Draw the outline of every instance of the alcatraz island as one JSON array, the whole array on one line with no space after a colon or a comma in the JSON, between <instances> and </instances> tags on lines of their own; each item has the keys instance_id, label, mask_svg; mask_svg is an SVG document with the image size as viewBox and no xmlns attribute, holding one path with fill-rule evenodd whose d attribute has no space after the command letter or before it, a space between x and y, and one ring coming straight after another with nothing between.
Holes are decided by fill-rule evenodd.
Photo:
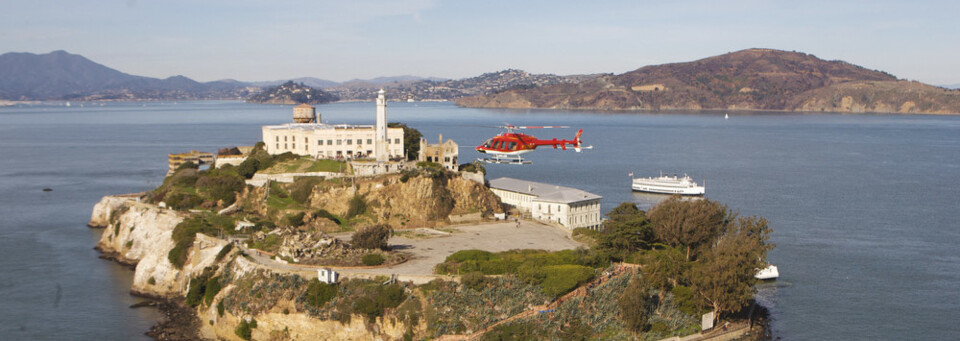
<instances>
[{"instance_id":1,"label":"alcatraz island","mask_svg":"<svg viewBox=\"0 0 960 341\"><path fill-rule=\"evenodd\" d=\"M458 164L458 146L450 139L428 143L414 127L387 122L386 99L382 90L378 94L375 125L327 124L311 105L295 106L292 123L262 127L262 140L251 146L225 147L215 154L198 151L170 155L170 171L160 186L148 192L105 197L94 207L89 226L105 229L97 246L105 257L136 267L131 292L157 303L168 317L148 333L158 339L293 340L352 339L410 340L430 339L453 340L556 339L655 340L677 336L685 340L763 338L765 309L753 301L756 270L764 268L770 230L765 218L740 216L716 201L668 198L645 213L632 203L622 203L601 217L600 196L577 189L510 178L486 179L483 163Z\"/></svg>"}]
</instances>

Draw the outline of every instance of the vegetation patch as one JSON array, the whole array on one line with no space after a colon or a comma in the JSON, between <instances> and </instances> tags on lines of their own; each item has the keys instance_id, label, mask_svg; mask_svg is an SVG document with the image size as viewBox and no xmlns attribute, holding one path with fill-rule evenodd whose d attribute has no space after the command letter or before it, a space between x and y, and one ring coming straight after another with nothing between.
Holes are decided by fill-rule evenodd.
<instances>
[{"instance_id":1,"label":"vegetation patch","mask_svg":"<svg viewBox=\"0 0 960 341\"><path fill-rule=\"evenodd\" d=\"M383 264L385 260L383 256L377 253L370 253L362 256L362 263L367 266L377 266Z\"/></svg>"}]
</instances>

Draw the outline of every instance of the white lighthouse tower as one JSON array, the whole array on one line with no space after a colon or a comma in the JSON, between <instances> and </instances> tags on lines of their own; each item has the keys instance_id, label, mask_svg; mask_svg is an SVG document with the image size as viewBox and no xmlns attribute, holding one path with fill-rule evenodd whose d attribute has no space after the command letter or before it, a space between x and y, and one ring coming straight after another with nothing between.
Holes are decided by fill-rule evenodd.
<instances>
[{"instance_id":1,"label":"white lighthouse tower","mask_svg":"<svg viewBox=\"0 0 960 341\"><path fill-rule=\"evenodd\" d=\"M376 160L379 162L387 162L389 157L388 151L387 128L385 91L381 88L378 92L378 96L376 102L377 106L376 121L376 140L375 144Z\"/></svg>"}]
</instances>

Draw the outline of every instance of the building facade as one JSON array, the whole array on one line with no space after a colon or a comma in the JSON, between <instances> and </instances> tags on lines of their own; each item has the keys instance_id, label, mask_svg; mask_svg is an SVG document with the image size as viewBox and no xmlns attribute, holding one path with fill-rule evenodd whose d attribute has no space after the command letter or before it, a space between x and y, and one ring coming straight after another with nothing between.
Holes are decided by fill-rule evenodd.
<instances>
[{"instance_id":1,"label":"building facade","mask_svg":"<svg viewBox=\"0 0 960 341\"><path fill-rule=\"evenodd\" d=\"M437 144L428 144L425 138L421 138L420 145L420 153L418 157L418 161L434 162L439 164L449 171L457 171L459 166L458 161L458 155L459 149L458 144L451 140L444 141L441 134L439 136Z\"/></svg>"},{"instance_id":2,"label":"building facade","mask_svg":"<svg viewBox=\"0 0 960 341\"><path fill-rule=\"evenodd\" d=\"M402 128L386 128L385 101L378 100L377 125L326 124L319 121L309 122L311 116L319 118L320 114L315 114L312 107L307 108L300 106L294 108L294 123L262 127L262 136L266 151L273 155L289 152L300 155L331 159L350 159L373 158L379 161L404 158L405 154L403 146L404 136ZM383 131L385 135L378 138L377 130ZM381 141L381 146L377 147L377 141Z\"/></svg>"},{"instance_id":3,"label":"building facade","mask_svg":"<svg viewBox=\"0 0 960 341\"><path fill-rule=\"evenodd\" d=\"M577 189L566 187L510 178L503 177L495 179L489 181L491 190L499 197L503 203L515 207L519 210L530 214L533 219L560 225L569 229L580 228L588 228L597 230L601 228L602 220L600 204L601 196Z\"/></svg>"},{"instance_id":4,"label":"building facade","mask_svg":"<svg viewBox=\"0 0 960 341\"><path fill-rule=\"evenodd\" d=\"M191 152L175 154L168 154L168 176L172 174L184 163L191 162L199 166L214 163L214 156L212 153L202 152L195 150L189 151Z\"/></svg>"}]
</instances>

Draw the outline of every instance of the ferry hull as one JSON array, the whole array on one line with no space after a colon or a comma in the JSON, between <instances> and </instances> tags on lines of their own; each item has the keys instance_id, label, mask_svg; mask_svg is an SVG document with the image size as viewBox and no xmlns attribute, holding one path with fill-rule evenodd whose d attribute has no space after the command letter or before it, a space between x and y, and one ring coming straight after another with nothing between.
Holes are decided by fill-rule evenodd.
<instances>
[{"instance_id":1,"label":"ferry hull","mask_svg":"<svg viewBox=\"0 0 960 341\"><path fill-rule=\"evenodd\" d=\"M680 188L665 188L647 185L633 184L632 187L633 191L652 193L661 194L680 195L689 196L701 196L705 194L705 190L704 187Z\"/></svg>"}]
</instances>

